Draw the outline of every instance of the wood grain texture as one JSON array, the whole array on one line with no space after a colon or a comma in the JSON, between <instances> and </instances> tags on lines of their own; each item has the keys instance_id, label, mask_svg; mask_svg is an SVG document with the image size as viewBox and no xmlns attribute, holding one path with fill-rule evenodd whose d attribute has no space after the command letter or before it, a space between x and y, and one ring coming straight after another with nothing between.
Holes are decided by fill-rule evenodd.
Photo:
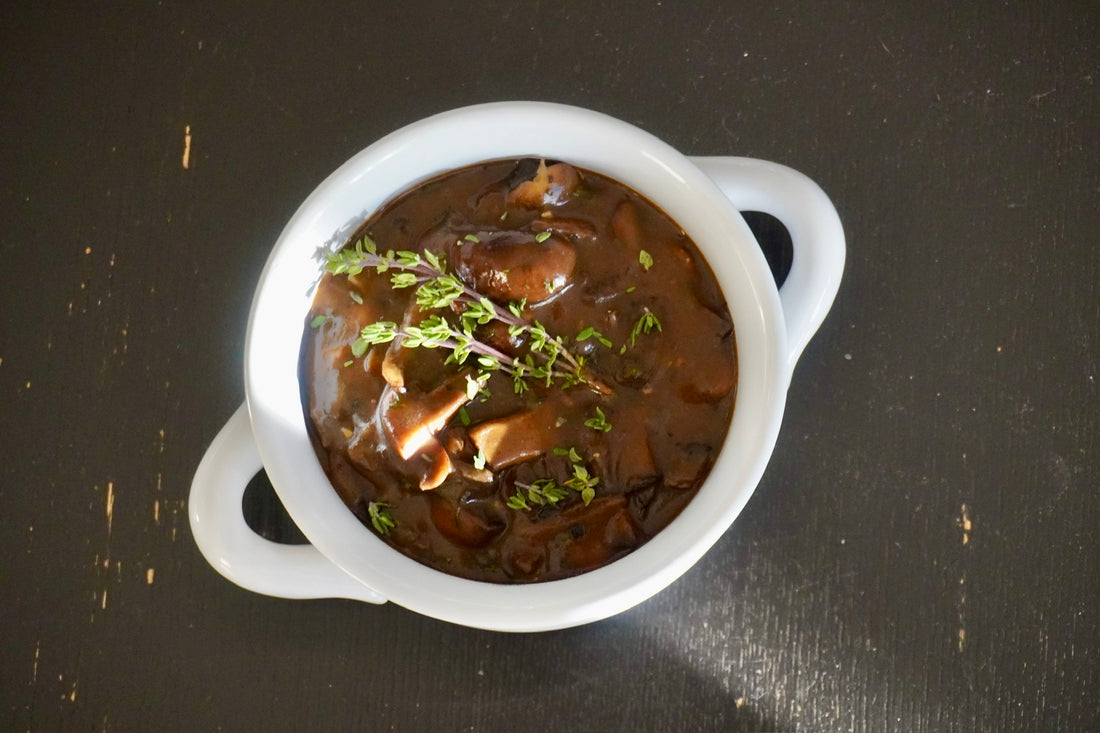
<instances>
[{"instance_id":1,"label":"wood grain texture","mask_svg":"<svg viewBox=\"0 0 1100 733\"><path fill-rule=\"evenodd\" d=\"M518 730L1094 731L1100 728L1100 493L1097 373L1100 354L1099 13L1095 4L815 3L454 4L413 1L281 8L166 2L135 8L21 4L0 22L0 222L0 588L0 729L15 731L281 730L506 731ZM251 595L220 578L196 551L185 516L189 481L206 446L243 397L241 355L251 290L277 233L309 191L346 158L387 132L433 112L481 101L523 98L573 102L637 123L687 153L749 155L783 162L814 177L837 204L850 244L845 280L833 311L797 366L782 434L765 478L743 515L707 556L672 587L624 615L582 628L537 635L501 635L450 626L395 608L336 601L293 602Z\"/></svg>"}]
</instances>

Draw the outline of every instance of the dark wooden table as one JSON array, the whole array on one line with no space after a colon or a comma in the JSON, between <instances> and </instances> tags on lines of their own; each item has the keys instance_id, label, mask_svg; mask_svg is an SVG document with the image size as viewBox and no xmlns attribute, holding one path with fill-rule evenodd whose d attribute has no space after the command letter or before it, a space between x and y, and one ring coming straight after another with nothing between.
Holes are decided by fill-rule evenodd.
<instances>
[{"instance_id":1,"label":"dark wooden table","mask_svg":"<svg viewBox=\"0 0 1100 733\"><path fill-rule=\"evenodd\" d=\"M1100 14L1095 3L665 3L334 3L293 8L168 2L137 5L18 4L0 20L0 405L0 731L335 730L470 731L650 730L1097 731L1100 652L1100 400L1100 233ZM334 167L383 134L428 114L476 102L520 98L568 102L607 112L651 131L689 154L739 154L779 161L811 175L835 201L849 237L846 275L833 311L797 366L783 431L767 473L743 515L704 559L665 592L623 615L585 627L534 635L503 635L447 625L398 608L335 600L296 602L252 595L223 580L198 554L187 523L188 485L206 446L243 398L242 347L251 292L274 239L299 203ZM286 525L261 481L250 498L252 520L277 536Z\"/></svg>"}]
</instances>

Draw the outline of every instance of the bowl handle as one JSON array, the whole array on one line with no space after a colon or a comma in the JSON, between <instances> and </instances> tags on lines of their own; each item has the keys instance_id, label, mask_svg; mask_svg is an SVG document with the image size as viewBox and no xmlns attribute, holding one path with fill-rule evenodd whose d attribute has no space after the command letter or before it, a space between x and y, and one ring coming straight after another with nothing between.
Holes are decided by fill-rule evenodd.
<instances>
[{"instance_id":1,"label":"bowl handle","mask_svg":"<svg viewBox=\"0 0 1100 733\"><path fill-rule=\"evenodd\" d=\"M824 319L838 291L845 261L845 237L839 217L827 195L808 177L786 166L749 157L691 157L692 162L711 178L739 211L760 211L778 218L788 230L793 244L793 259L790 271L779 293L786 326L788 343L788 375L792 372L800 355Z\"/></svg>"},{"instance_id":2,"label":"bowl handle","mask_svg":"<svg viewBox=\"0 0 1100 733\"><path fill-rule=\"evenodd\" d=\"M348 598L374 603L385 603L386 599L341 570L311 545L285 545L270 541L253 532L243 518L242 501L246 485L262 467L246 405L242 404L218 434L203 457L193 479L189 502L190 525L198 548L212 566L227 578L243 588L267 595L285 598Z\"/></svg>"}]
</instances>

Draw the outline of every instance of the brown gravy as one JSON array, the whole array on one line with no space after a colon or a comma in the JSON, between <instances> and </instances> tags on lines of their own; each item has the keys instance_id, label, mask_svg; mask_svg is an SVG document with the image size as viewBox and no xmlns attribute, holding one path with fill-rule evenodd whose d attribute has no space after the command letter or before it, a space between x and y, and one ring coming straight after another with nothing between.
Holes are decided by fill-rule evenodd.
<instances>
[{"instance_id":1,"label":"brown gravy","mask_svg":"<svg viewBox=\"0 0 1100 733\"><path fill-rule=\"evenodd\" d=\"M304 332L300 370L303 402L319 461L344 502L390 545L419 562L456 576L500 583L546 581L575 575L612 562L646 542L676 517L706 478L726 434L734 404L737 372L733 325L719 286L701 254L679 226L637 193L601 175L564 164L525 159L481 163L441 175L391 200L362 226L343 251L372 240L383 258L388 250L439 254L443 270L523 322L544 327L581 366L570 376L566 354L554 357L549 387L542 371L518 382L503 369L478 378L477 351L462 364L446 363L453 349L400 346L401 339L369 345L359 336L366 325L382 321L407 334L441 316L457 327L468 307L462 298L443 308L422 311L415 300L416 286L391 288L391 275L430 272L424 269L326 273L319 284ZM537 334L495 319L472 328L471 334L495 354L540 367L553 346L530 351Z\"/></svg>"}]
</instances>

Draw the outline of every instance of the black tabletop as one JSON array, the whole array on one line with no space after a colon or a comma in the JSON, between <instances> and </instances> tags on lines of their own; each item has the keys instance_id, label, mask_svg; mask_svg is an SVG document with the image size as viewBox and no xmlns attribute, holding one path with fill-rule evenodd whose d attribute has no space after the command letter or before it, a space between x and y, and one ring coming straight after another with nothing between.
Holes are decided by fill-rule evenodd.
<instances>
[{"instance_id":1,"label":"black tabletop","mask_svg":"<svg viewBox=\"0 0 1100 733\"><path fill-rule=\"evenodd\" d=\"M0 548L0 729L13 731L294 730L508 731L833 730L1097 730L1100 651L1098 360L1100 353L1098 13L1094 3L437 3L433 2L275 5L164 2L107 6L20 3L0 21L0 223ZM601 623L543 634L502 634L449 625L400 608L337 600L288 601L245 592L216 573L196 550L186 514L190 481L206 447L243 399L242 351L251 293L275 238L300 203L331 170L383 134L435 112L479 102L514 99L559 101L599 110L640 126L688 154L754 156L803 170L832 197L845 227L849 254L838 300L795 371L779 443L755 495L734 525L688 574L649 601ZM246 500L252 523L274 537L292 534L261 477Z\"/></svg>"}]
</instances>

